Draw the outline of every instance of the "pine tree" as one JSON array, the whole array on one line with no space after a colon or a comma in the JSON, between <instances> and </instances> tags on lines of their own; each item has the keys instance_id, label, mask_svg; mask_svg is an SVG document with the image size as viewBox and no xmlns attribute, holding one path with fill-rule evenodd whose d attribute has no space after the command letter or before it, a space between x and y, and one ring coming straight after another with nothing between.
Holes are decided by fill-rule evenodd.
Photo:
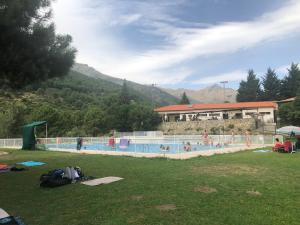
<instances>
[{"instance_id":1,"label":"pine tree","mask_svg":"<svg viewBox=\"0 0 300 225\"><path fill-rule=\"evenodd\" d=\"M190 102L185 92L183 92L183 94L179 104L184 104L182 105L186 104L190 104Z\"/></svg>"},{"instance_id":2,"label":"pine tree","mask_svg":"<svg viewBox=\"0 0 300 225\"><path fill-rule=\"evenodd\" d=\"M41 81L49 78L62 76L67 74L74 61L76 50L70 46L72 39L70 35L55 35L55 25L51 21L51 0L2 0L0 3L0 28L1 32L0 39L0 81L1 85L16 88L20 88L36 81Z\"/></svg>"},{"instance_id":3,"label":"pine tree","mask_svg":"<svg viewBox=\"0 0 300 225\"><path fill-rule=\"evenodd\" d=\"M242 80L239 87L237 97L237 102L246 102L257 101L259 96L260 91L261 92L259 79L255 77L257 76L256 75L252 69L248 71L247 81Z\"/></svg>"},{"instance_id":4,"label":"pine tree","mask_svg":"<svg viewBox=\"0 0 300 225\"><path fill-rule=\"evenodd\" d=\"M126 79L124 79L122 87L120 94L120 98L121 104L129 104L130 102L130 98L129 91L127 86L127 82Z\"/></svg>"},{"instance_id":5,"label":"pine tree","mask_svg":"<svg viewBox=\"0 0 300 225\"><path fill-rule=\"evenodd\" d=\"M280 91L281 85L276 73L275 74L275 70L273 70L270 68L268 68L267 72L263 78L262 79L262 86L263 90L259 93L259 99L265 101L279 100L280 98Z\"/></svg>"},{"instance_id":6,"label":"pine tree","mask_svg":"<svg viewBox=\"0 0 300 225\"><path fill-rule=\"evenodd\" d=\"M281 90L281 95L283 99L294 97L297 95L297 90L299 85L300 79L300 70L298 66L298 64L292 63L290 69L288 69L288 75L284 77L283 81L282 79Z\"/></svg>"}]
</instances>

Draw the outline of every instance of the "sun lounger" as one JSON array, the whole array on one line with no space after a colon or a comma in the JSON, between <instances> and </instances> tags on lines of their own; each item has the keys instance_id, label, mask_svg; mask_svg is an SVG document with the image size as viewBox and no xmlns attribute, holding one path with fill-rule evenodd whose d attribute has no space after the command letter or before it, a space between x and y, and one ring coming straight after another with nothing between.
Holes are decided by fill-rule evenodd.
<instances>
[{"instance_id":1,"label":"sun lounger","mask_svg":"<svg viewBox=\"0 0 300 225\"><path fill-rule=\"evenodd\" d=\"M120 143L119 148L123 149L128 148L129 144L129 143L128 139L120 139Z\"/></svg>"}]
</instances>

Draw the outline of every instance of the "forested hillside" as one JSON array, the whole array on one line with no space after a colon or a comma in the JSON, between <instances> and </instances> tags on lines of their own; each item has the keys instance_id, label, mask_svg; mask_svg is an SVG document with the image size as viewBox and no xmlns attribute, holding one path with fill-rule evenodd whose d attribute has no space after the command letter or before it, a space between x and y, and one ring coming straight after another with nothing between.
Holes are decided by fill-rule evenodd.
<instances>
[{"instance_id":1,"label":"forested hillside","mask_svg":"<svg viewBox=\"0 0 300 225\"><path fill-rule=\"evenodd\" d=\"M19 90L13 90L1 89L0 98L1 107L0 120L0 138L13 137L17 137L21 135L21 126L26 123L37 120L48 120L49 136L95 136L109 133L113 129L121 131L144 130L151 130L155 129L159 121L158 116L153 111L153 105L159 105L155 98L153 104L151 96L139 92L127 86L127 81L120 85L101 79L88 77L72 70L68 75L62 78L54 78L41 83L31 84Z\"/></svg>"},{"instance_id":2,"label":"forested hillside","mask_svg":"<svg viewBox=\"0 0 300 225\"><path fill-rule=\"evenodd\" d=\"M177 97L169 93L164 90L159 88L154 85L145 85L130 81L127 81L127 84L130 89L134 90L144 96L151 99L151 102L153 99L153 104L160 105L165 105L176 104L180 101L180 97ZM101 79L118 85L122 85L123 81L123 80L118 78L106 75L85 64L75 63L73 66L73 70L90 77L97 78L101 78Z\"/></svg>"}]
</instances>

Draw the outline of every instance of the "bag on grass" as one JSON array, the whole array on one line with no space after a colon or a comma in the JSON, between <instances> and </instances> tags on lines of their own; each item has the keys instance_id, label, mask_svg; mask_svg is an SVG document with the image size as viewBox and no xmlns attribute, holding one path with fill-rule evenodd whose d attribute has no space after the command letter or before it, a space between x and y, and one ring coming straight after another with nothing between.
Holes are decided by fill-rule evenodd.
<instances>
[{"instance_id":1,"label":"bag on grass","mask_svg":"<svg viewBox=\"0 0 300 225\"><path fill-rule=\"evenodd\" d=\"M11 216L3 218L0 219L0 225L25 225L20 218Z\"/></svg>"},{"instance_id":2,"label":"bag on grass","mask_svg":"<svg viewBox=\"0 0 300 225\"><path fill-rule=\"evenodd\" d=\"M69 179L65 177L63 177L64 175L64 170L60 169L56 169L56 170L51 171L47 174L42 174L40 178L40 186L43 187L56 187L68 184L70 184L72 180Z\"/></svg>"}]
</instances>

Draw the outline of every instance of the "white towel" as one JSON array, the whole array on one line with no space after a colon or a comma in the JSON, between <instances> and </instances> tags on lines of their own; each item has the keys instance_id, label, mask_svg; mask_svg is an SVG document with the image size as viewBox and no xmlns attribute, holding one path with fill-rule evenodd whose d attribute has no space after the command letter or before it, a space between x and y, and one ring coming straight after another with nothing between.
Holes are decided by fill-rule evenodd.
<instances>
[{"instance_id":1,"label":"white towel","mask_svg":"<svg viewBox=\"0 0 300 225\"><path fill-rule=\"evenodd\" d=\"M9 217L9 214L1 208L0 209L0 219L4 218Z\"/></svg>"},{"instance_id":2,"label":"white towel","mask_svg":"<svg viewBox=\"0 0 300 225\"><path fill-rule=\"evenodd\" d=\"M105 178L100 178L87 181L82 182L82 184L84 184L90 186L94 186L103 184L107 184L118 181L123 179L124 178L116 177L103 177Z\"/></svg>"}]
</instances>

